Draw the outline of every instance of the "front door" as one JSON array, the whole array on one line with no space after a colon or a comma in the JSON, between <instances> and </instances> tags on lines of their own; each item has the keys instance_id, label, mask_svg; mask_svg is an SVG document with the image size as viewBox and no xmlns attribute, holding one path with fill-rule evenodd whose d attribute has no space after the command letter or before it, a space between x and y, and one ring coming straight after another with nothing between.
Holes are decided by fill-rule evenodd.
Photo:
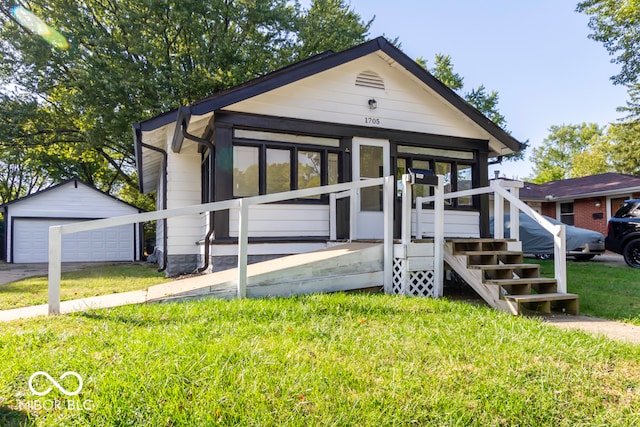
<instances>
[{"instance_id":1,"label":"front door","mask_svg":"<svg viewBox=\"0 0 640 427\"><path fill-rule=\"evenodd\" d=\"M353 181L390 176L390 154L389 141L354 137L352 146L353 157ZM375 187L363 188L358 191L356 218L356 239L383 239L383 190L381 185Z\"/></svg>"}]
</instances>

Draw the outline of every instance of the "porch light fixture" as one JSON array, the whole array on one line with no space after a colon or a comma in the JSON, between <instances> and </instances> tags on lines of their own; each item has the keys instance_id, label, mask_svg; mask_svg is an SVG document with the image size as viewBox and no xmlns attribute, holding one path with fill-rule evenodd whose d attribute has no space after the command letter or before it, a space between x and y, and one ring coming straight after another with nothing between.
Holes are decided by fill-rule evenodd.
<instances>
[{"instance_id":1,"label":"porch light fixture","mask_svg":"<svg viewBox=\"0 0 640 427\"><path fill-rule=\"evenodd\" d=\"M373 99L369 99L368 102L369 109L374 110L377 108L377 102L376 100L372 98Z\"/></svg>"},{"instance_id":2,"label":"porch light fixture","mask_svg":"<svg viewBox=\"0 0 640 427\"><path fill-rule=\"evenodd\" d=\"M595 205L595 207L599 207L597 208L601 207L601 200L596 200Z\"/></svg>"}]
</instances>

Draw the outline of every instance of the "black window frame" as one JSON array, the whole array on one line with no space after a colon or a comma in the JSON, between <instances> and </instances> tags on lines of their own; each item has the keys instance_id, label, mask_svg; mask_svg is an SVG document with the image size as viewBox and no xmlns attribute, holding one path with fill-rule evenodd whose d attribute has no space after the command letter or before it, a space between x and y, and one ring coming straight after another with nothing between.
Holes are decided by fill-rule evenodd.
<instances>
[{"instance_id":1,"label":"black window frame","mask_svg":"<svg viewBox=\"0 0 640 427\"><path fill-rule=\"evenodd\" d=\"M559 202L559 219L563 224L570 225L574 225L575 223L575 205L573 201L569 201L571 202ZM570 205L571 207L571 212L563 212L563 206L567 206ZM571 218L571 222L566 222L563 220L566 216Z\"/></svg>"},{"instance_id":2,"label":"black window frame","mask_svg":"<svg viewBox=\"0 0 640 427\"><path fill-rule=\"evenodd\" d=\"M472 188L479 188L479 182L477 153L473 151L473 159L455 159L443 157L425 155L397 152L393 163L394 173L397 173L397 165L398 159L404 159L406 163L405 167L408 169L413 167L413 161L424 161L429 162L430 170L435 171L436 163L446 163L450 164L451 170L451 192L458 191L458 165L470 166L472 171ZM472 211L479 211L479 200L478 196L472 196L472 205L458 205L458 198L452 199L450 204L445 204L445 209L449 210ZM433 209L434 203L426 203L422 206ZM431 188L429 193L432 197L435 191ZM412 203L412 208L415 208L415 197ZM399 143L397 145L408 145L410 144ZM397 198L402 198L398 194Z\"/></svg>"},{"instance_id":3,"label":"black window frame","mask_svg":"<svg viewBox=\"0 0 640 427\"><path fill-rule=\"evenodd\" d=\"M240 138L234 137L232 140L232 153L236 146L255 147L259 148L258 162L259 178L258 195L266 195L267 183L267 149L289 150L290 154L290 191L298 190L298 153L302 151L305 152L317 152L321 154L320 163L321 174L320 179L320 185L324 186L328 184L329 160L329 153L337 154L338 158L338 183L344 182L343 170L344 152L342 145L335 147L331 147L323 145L305 144L300 144L267 140ZM324 194L316 198L298 198L274 203L293 204L329 204L329 194ZM232 199L241 198L240 196L236 196L232 194Z\"/></svg>"}]
</instances>

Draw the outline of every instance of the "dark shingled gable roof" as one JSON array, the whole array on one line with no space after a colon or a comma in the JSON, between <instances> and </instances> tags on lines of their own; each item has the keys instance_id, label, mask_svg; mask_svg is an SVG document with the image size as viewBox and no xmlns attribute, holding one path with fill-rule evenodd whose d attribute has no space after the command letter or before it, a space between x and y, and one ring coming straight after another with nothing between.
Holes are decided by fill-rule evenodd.
<instances>
[{"instance_id":1,"label":"dark shingled gable roof","mask_svg":"<svg viewBox=\"0 0 640 427\"><path fill-rule=\"evenodd\" d=\"M547 197L556 199L569 198L578 198L598 193L612 192L619 191L623 192L631 188L640 189L640 177L636 176L614 173L605 173L597 175L553 181L542 184L537 184L525 182L524 187L520 189L520 197L525 200L546 200Z\"/></svg>"}]
</instances>

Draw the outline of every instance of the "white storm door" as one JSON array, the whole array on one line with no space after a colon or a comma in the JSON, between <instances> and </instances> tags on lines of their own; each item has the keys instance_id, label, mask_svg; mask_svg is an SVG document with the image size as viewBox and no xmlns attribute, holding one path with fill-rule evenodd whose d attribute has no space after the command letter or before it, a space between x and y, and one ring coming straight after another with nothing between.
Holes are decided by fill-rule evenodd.
<instances>
[{"instance_id":1,"label":"white storm door","mask_svg":"<svg viewBox=\"0 0 640 427\"><path fill-rule=\"evenodd\" d=\"M371 139L354 137L352 144L353 163L352 168L354 181L390 176L390 149L388 140ZM383 190L381 186L358 189L356 207L356 239L383 239Z\"/></svg>"}]
</instances>

